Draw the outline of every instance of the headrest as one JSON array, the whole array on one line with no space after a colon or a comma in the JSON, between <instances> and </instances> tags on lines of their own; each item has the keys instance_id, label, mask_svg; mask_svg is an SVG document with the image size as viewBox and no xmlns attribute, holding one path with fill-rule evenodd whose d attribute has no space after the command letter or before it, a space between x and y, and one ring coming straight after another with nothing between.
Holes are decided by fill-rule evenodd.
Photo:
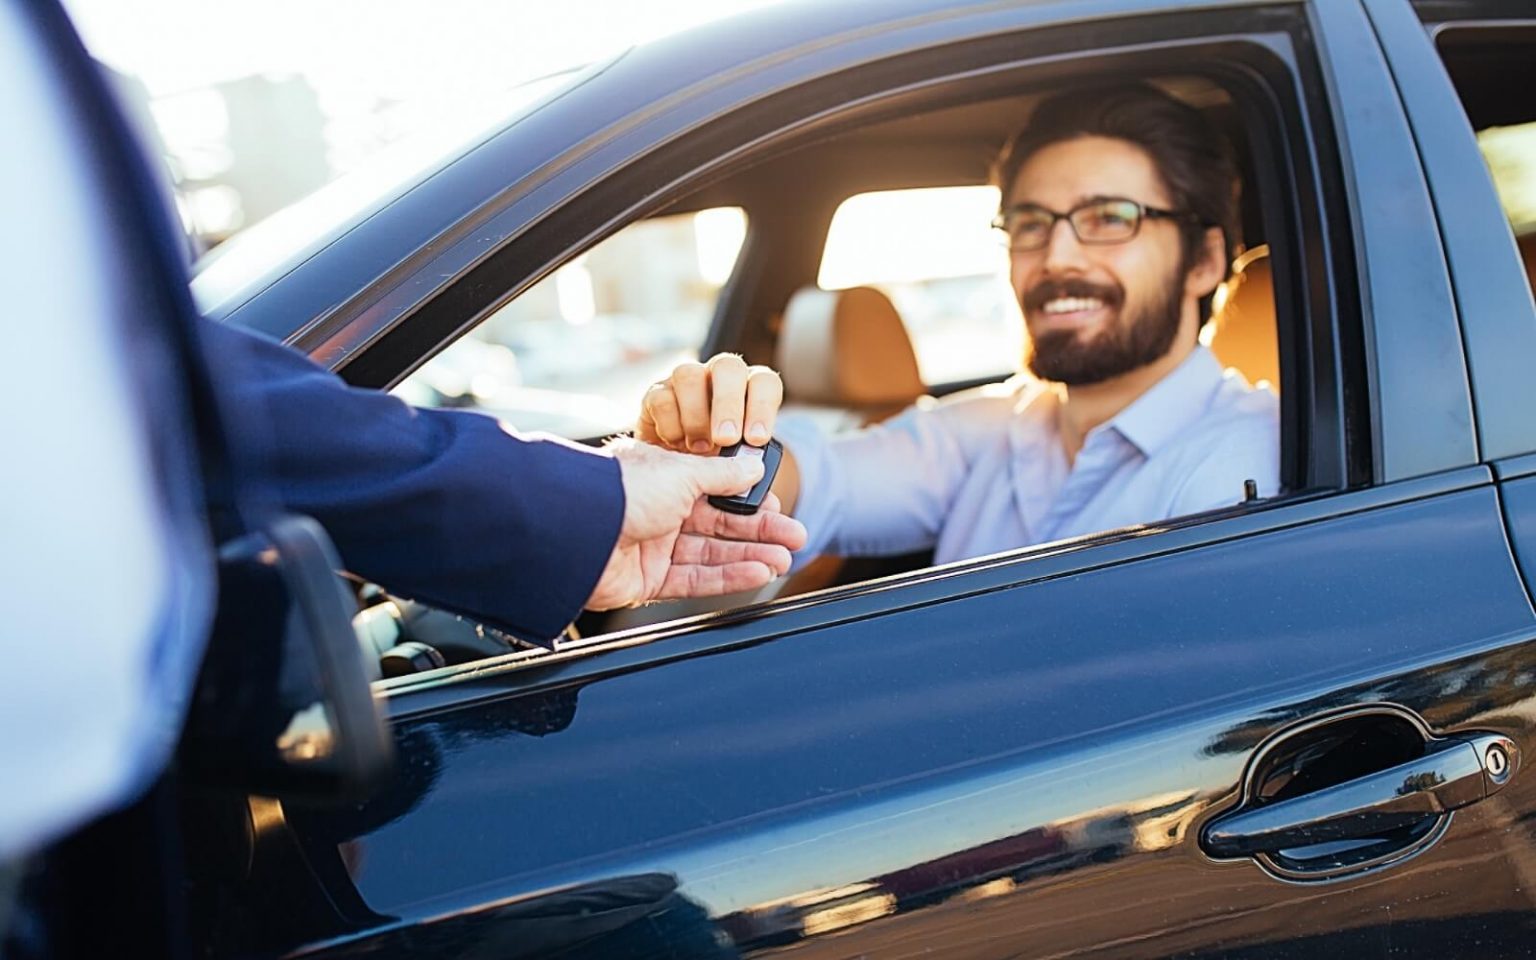
<instances>
[{"instance_id":1,"label":"headrest","mask_svg":"<svg viewBox=\"0 0 1536 960\"><path fill-rule=\"evenodd\" d=\"M890 299L872 287L857 287L833 292L807 286L794 293L785 309L776 352L777 366L783 380L787 401L861 408L908 405L926 392L907 330Z\"/></svg>"},{"instance_id":2,"label":"headrest","mask_svg":"<svg viewBox=\"0 0 1536 960\"><path fill-rule=\"evenodd\" d=\"M1210 348L1224 366L1237 368L1252 385L1266 380L1277 393L1280 385L1276 312L1268 246L1261 245L1243 253L1233 264L1233 275L1221 286L1214 303Z\"/></svg>"}]
</instances>

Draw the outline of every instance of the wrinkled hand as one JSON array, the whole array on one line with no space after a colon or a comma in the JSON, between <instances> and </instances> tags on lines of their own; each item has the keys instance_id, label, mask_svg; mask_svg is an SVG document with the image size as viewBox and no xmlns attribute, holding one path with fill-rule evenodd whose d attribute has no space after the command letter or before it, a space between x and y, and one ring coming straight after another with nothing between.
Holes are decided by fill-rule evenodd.
<instances>
[{"instance_id":1,"label":"wrinkled hand","mask_svg":"<svg viewBox=\"0 0 1536 960\"><path fill-rule=\"evenodd\" d=\"M735 495L747 490L762 476L762 462L755 458L705 458L680 455L629 438L611 444L610 451L620 463L626 501L619 539L586 608L604 610L662 599L708 596L759 588L789 570L790 552L805 545L805 527L780 512L777 498L770 494L757 515L741 516L722 512L706 503L705 495Z\"/></svg>"},{"instance_id":2,"label":"wrinkled hand","mask_svg":"<svg viewBox=\"0 0 1536 960\"><path fill-rule=\"evenodd\" d=\"M748 366L739 355L722 353L711 358L707 363L689 362L677 366L666 379L652 386L642 400L642 407L635 431L639 439L674 450L708 455L745 438L748 443L763 446L772 435L776 416L783 399L783 384L777 372L765 366Z\"/></svg>"}]
</instances>

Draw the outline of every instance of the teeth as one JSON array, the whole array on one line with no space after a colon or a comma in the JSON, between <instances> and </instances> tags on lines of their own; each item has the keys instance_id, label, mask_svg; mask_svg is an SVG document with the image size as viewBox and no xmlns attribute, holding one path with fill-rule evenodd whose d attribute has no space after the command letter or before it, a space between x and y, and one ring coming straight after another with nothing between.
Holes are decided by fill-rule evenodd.
<instances>
[{"instance_id":1,"label":"teeth","mask_svg":"<svg viewBox=\"0 0 1536 960\"><path fill-rule=\"evenodd\" d=\"M1043 305L1042 312L1049 314L1057 314L1097 309L1103 306L1102 301L1096 298L1064 297L1052 300Z\"/></svg>"}]
</instances>

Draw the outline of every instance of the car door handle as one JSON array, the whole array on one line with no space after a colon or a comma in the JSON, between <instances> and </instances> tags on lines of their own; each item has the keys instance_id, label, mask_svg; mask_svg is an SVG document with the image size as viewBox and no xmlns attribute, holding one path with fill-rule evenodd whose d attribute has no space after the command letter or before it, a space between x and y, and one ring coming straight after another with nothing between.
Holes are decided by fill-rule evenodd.
<instances>
[{"instance_id":1,"label":"car door handle","mask_svg":"<svg viewBox=\"0 0 1536 960\"><path fill-rule=\"evenodd\" d=\"M1234 814L1208 826L1202 845L1214 857L1242 857L1335 841L1368 838L1479 802L1500 790L1513 774L1517 756L1514 742L1497 734L1486 734L1438 742L1425 756L1314 792Z\"/></svg>"}]
</instances>

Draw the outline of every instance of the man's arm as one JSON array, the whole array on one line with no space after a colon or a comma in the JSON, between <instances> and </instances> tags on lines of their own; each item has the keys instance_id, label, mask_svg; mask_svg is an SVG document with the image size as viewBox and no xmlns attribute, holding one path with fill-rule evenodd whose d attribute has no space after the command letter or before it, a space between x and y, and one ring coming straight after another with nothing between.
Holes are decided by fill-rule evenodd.
<instances>
[{"instance_id":1,"label":"man's arm","mask_svg":"<svg viewBox=\"0 0 1536 960\"><path fill-rule=\"evenodd\" d=\"M787 510L803 522L809 534L800 562L824 550L853 555L887 555L932 546L966 470L967 459L961 449L960 433L1002 438L991 426L1007 420L1009 403L991 403L978 421L975 404L943 404L933 410L914 408L883 425L829 438L813 428L801 430L786 417L780 429L785 451L773 489ZM682 452L711 457L724 445L744 439L749 443L764 443L774 431L783 394L780 377L768 367L747 366L739 356L721 353L705 363L684 363L645 394L636 429L637 437Z\"/></svg>"},{"instance_id":2,"label":"man's arm","mask_svg":"<svg viewBox=\"0 0 1536 960\"><path fill-rule=\"evenodd\" d=\"M776 512L776 501L755 518L729 519L700 499L707 494L739 494L761 475L761 464L704 461L637 444L599 451L545 436L519 434L492 418L468 412L415 409L383 393L352 388L299 354L273 342L229 328L206 326L205 341L226 410L238 470L259 499L313 516L326 527L349 569L398 593L497 623L520 635L540 639L556 635L585 606L598 609L668 597L709 595L761 586L789 568L789 552L804 541L803 527Z\"/></svg>"},{"instance_id":3,"label":"man's arm","mask_svg":"<svg viewBox=\"0 0 1536 960\"><path fill-rule=\"evenodd\" d=\"M519 436L493 418L460 412L415 409L388 394L350 387L297 352L264 338L224 326L204 324L202 334L228 419L238 470L253 481L254 493L316 518L330 533L346 566L360 576L427 603L480 616L528 637L554 637L579 611L594 588L618 536L625 506L619 464L610 457L551 437Z\"/></svg>"}]
</instances>

